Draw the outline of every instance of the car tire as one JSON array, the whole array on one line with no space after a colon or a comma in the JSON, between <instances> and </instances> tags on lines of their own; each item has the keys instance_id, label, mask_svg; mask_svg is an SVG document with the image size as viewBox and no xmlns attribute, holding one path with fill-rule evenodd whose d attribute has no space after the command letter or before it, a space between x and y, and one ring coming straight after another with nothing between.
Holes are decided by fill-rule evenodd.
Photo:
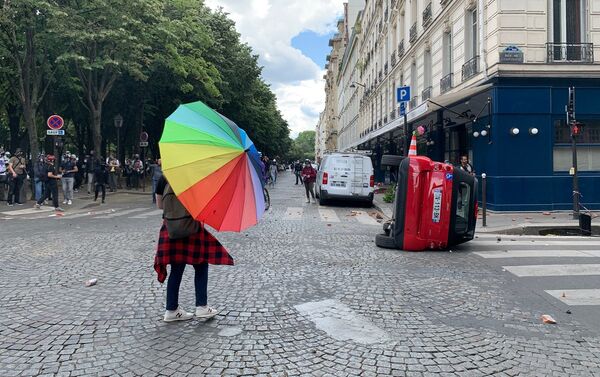
<instances>
[{"instance_id":1,"label":"car tire","mask_svg":"<svg viewBox=\"0 0 600 377\"><path fill-rule=\"evenodd\" d=\"M375 245L376 245L385 249L397 249L396 242L393 237L389 237L384 234L379 234L375 236Z\"/></svg>"},{"instance_id":2,"label":"car tire","mask_svg":"<svg viewBox=\"0 0 600 377\"><path fill-rule=\"evenodd\" d=\"M318 199L319 199L319 205L325 205L327 201L326 200L321 194Z\"/></svg>"},{"instance_id":3,"label":"car tire","mask_svg":"<svg viewBox=\"0 0 600 377\"><path fill-rule=\"evenodd\" d=\"M405 157L397 155L383 155L381 161L381 165L386 166L399 166L401 162Z\"/></svg>"}]
</instances>

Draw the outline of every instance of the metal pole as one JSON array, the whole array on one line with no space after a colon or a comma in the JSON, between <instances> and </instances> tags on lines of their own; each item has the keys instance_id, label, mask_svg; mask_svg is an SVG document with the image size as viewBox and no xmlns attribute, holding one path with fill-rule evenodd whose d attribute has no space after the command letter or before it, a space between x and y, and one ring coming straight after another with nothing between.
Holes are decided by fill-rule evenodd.
<instances>
[{"instance_id":1,"label":"metal pole","mask_svg":"<svg viewBox=\"0 0 600 377\"><path fill-rule=\"evenodd\" d=\"M579 219L579 198L578 175L577 148L576 135L573 131L574 126L576 126L575 107L575 87L569 87L569 95L567 107L567 124L570 128L571 134L572 162L572 169L573 183L572 181L573 190L572 194L573 198L573 219Z\"/></svg>"},{"instance_id":2,"label":"metal pole","mask_svg":"<svg viewBox=\"0 0 600 377\"><path fill-rule=\"evenodd\" d=\"M481 178L482 176L482 210L483 214L482 221L482 226L485 227L487 226L487 216L486 199L487 181L487 177L486 173L482 173Z\"/></svg>"},{"instance_id":3,"label":"metal pole","mask_svg":"<svg viewBox=\"0 0 600 377\"><path fill-rule=\"evenodd\" d=\"M405 155L408 156L408 152L410 148L410 144L411 140L409 133L407 119L407 111L405 106L405 108L403 118L404 118L405 138Z\"/></svg>"}]
</instances>

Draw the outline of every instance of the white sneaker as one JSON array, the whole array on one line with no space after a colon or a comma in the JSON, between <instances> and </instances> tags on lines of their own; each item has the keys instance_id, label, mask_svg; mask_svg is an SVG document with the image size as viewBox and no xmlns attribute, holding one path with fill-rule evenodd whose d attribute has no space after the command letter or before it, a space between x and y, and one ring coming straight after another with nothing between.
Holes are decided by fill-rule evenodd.
<instances>
[{"instance_id":1,"label":"white sneaker","mask_svg":"<svg viewBox=\"0 0 600 377\"><path fill-rule=\"evenodd\" d=\"M196 311L195 313L196 317L206 319L211 318L217 315L218 313L219 312L215 309L209 306L198 306L196 307Z\"/></svg>"},{"instance_id":2,"label":"white sneaker","mask_svg":"<svg viewBox=\"0 0 600 377\"><path fill-rule=\"evenodd\" d=\"M307 198L306 203L310 203L310 199L308 199Z\"/></svg>"},{"instance_id":3,"label":"white sneaker","mask_svg":"<svg viewBox=\"0 0 600 377\"><path fill-rule=\"evenodd\" d=\"M67 203L68 205L72 205L72 201L70 200L68 200Z\"/></svg>"},{"instance_id":4,"label":"white sneaker","mask_svg":"<svg viewBox=\"0 0 600 377\"><path fill-rule=\"evenodd\" d=\"M194 314L186 312L185 310L178 306L177 310L172 311L168 310L165 312L164 319L163 317L164 322L183 321L188 320L193 318Z\"/></svg>"},{"instance_id":5,"label":"white sneaker","mask_svg":"<svg viewBox=\"0 0 600 377\"><path fill-rule=\"evenodd\" d=\"M65 200L61 203L63 204L67 204L67 200Z\"/></svg>"},{"instance_id":6,"label":"white sneaker","mask_svg":"<svg viewBox=\"0 0 600 377\"><path fill-rule=\"evenodd\" d=\"M34 206L34 208L40 210L41 208L40 204L37 204L37 202Z\"/></svg>"}]
</instances>

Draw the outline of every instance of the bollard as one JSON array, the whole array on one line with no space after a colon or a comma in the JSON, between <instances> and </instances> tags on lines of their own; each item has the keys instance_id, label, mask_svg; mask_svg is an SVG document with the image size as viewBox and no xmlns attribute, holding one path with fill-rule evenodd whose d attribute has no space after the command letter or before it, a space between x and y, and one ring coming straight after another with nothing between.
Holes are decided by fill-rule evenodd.
<instances>
[{"instance_id":1,"label":"bollard","mask_svg":"<svg viewBox=\"0 0 600 377\"><path fill-rule=\"evenodd\" d=\"M482 210L483 214L482 221L482 226L485 227L487 226L487 221L486 217L487 213L486 208L486 185L487 177L486 173L482 173L481 178L482 176Z\"/></svg>"}]
</instances>

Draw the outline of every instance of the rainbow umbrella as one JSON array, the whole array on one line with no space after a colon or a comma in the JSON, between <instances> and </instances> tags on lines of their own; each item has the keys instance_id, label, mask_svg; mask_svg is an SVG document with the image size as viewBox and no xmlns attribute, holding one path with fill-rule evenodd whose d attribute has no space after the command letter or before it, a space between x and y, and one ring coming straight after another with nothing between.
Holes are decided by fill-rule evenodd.
<instances>
[{"instance_id":1,"label":"rainbow umbrella","mask_svg":"<svg viewBox=\"0 0 600 377\"><path fill-rule=\"evenodd\" d=\"M263 192L264 184L261 171L261 164L258 152L247 134L233 122L201 102L180 105L166 120L162 136L159 144L162 161L163 172L178 198L194 218L209 225L219 231L241 231L258 223L265 210L265 205Z\"/></svg>"}]
</instances>

